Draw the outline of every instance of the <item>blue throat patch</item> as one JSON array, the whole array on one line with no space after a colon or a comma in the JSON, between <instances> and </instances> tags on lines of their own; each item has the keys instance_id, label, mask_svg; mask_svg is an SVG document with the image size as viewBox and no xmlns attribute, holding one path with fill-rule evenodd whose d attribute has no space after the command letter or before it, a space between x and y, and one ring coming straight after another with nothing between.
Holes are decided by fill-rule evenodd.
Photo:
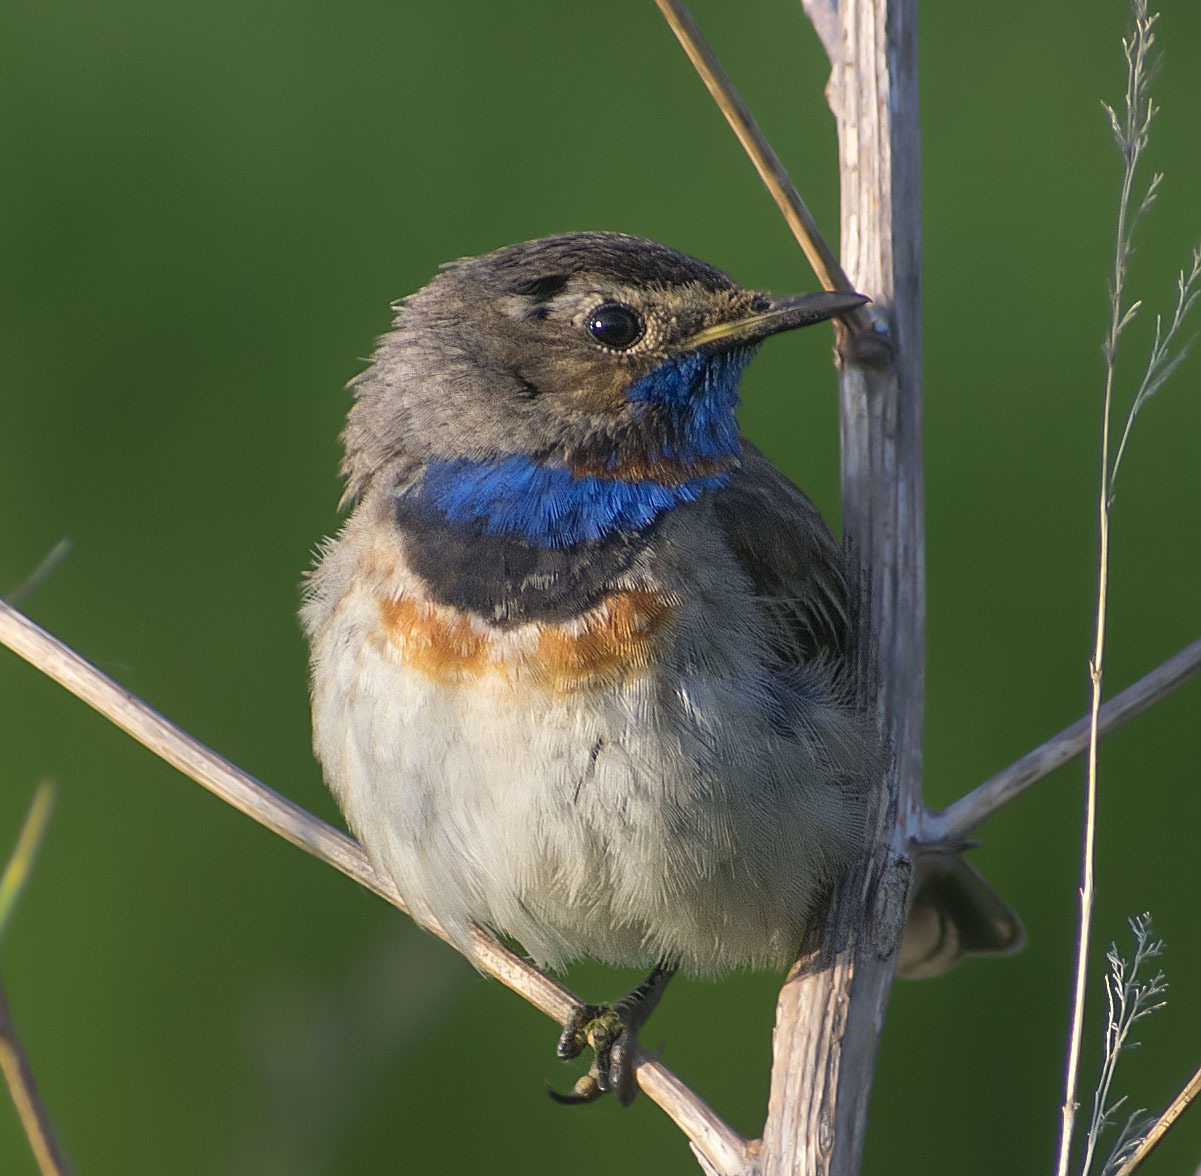
<instances>
[{"instance_id":1,"label":"blue throat patch","mask_svg":"<svg viewBox=\"0 0 1201 1176\"><path fill-rule=\"evenodd\" d=\"M422 483L408 492L433 507L450 523L482 525L483 534L515 538L533 546L560 549L604 539L618 531L642 532L664 512L727 483L729 472L712 472L712 462L736 458L741 444L735 414L741 372L751 357L750 350L740 349L711 356L693 353L673 358L631 386L627 395L632 403L654 405L664 418L662 440L656 451L643 456L648 467L661 460L684 468L693 463L711 463L709 472L668 482L647 478L631 480L591 473L578 475L562 462L549 463L516 454L485 460L433 460L426 467Z\"/></svg>"},{"instance_id":2,"label":"blue throat patch","mask_svg":"<svg viewBox=\"0 0 1201 1176\"><path fill-rule=\"evenodd\" d=\"M558 548L598 541L617 531L642 531L665 511L681 503L694 501L706 490L719 488L729 479L727 473L698 477L670 485L648 480L632 482L588 475L579 476L562 464L548 465L517 454L488 461L457 460L432 462L427 466L421 493L452 523L481 523L486 535L514 537L535 546Z\"/></svg>"},{"instance_id":3,"label":"blue throat patch","mask_svg":"<svg viewBox=\"0 0 1201 1176\"><path fill-rule=\"evenodd\" d=\"M754 355L750 348L737 348L708 356L697 351L674 357L631 386L627 394L628 400L656 405L667 413L666 434L659 456L685 464L700 459L730 458L738 456L740 441L735 412L739 401L738 390L742 372Z\"/></svg>"}]
</instances>

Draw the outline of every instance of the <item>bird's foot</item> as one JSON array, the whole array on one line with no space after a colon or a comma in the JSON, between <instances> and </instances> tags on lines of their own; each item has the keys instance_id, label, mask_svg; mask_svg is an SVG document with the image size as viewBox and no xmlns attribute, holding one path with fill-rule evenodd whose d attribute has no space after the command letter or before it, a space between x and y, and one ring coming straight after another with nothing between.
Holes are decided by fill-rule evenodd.
<instances>
[{"instance_id":1,"label":"bird's foot","mask_svg":"<svg viewBox=\"0 0 1201 1176\"><path fill-rule=\"evenodd\" d=\"M579 1056L586 1047L591 1047L594 1055L589 1071L578 1080L569 1094L562 1094L548 1088L548 1093L555 1101L568 1105L578 1105L594 1101L607 1093L613 1093L619 1105L629 1105L638 1090L632 1066L637 1030L624 1022L615 1005L581 1005L567 1021L556 1047L556 1053L561 1059L568 1060Z\"/></svg>"},{"instance_id":2,"label":"bird's foot","mask_svg":"<svg viewBox=\"0 0 1201 1176\"><path fill-rule=\"evenodd\" d=\"M577 1081L570 1093L561 1094L548 1087L548 1093L555 1101L568 1105L578 1105L594 1101L611 1092L620 1106L625 1106L632 1102L638 1090L634 1063L637 1052L637 1034L655 1008L676 968L659 964L645 981L623 998L611 1005L582 1004L569 1018L557 1043L556 1052L561 1059L569 1060L580 1055L586 1047L591 1047L594 1055L589 1071Z\"/></svg>"}]
</instances>

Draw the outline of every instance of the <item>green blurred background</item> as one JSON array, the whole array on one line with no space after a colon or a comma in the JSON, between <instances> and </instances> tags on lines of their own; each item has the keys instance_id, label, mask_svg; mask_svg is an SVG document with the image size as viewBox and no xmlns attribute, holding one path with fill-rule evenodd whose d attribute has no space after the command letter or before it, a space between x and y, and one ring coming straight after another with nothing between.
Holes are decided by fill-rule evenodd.
<instances>
[{"instance_id":1,"label":"green blurred background","mask_svg":"<svg viewBox=\"0 0 1201 1176\"><path fill-rule=\"evenodd\" d=\"M305 652L294 616L301 573L318 539L334 529L343 387L389 322L388 302L425 283L441 261L554 231L611 227L663 240L718 264L746 283L783 291L814 286L800 253L651 3L447 3L13 0L2 19L0 62L0 592L11 590L63 535L75 552L24 607L41 623L211 746L320 815L337 819L309 751ZM59 807L35 876L1 950L4 982L62 1138L80 1174L696 1171L685 1144L651 1101L565 1112L543 1096L543 1078L565 1089L575 1071L552 1060L555 1027L387 907L208 796L5 651L0 657L0 845L6 853L39 777L60 780ZM1092 622L1101 342L1118 164L1098 101L1121 97L1124 0L966 4L935 0L922 4L929 631L927 797L945 804L1084 712ZM1014 960L969 963L944 980L896 987L872 1096L867 1173L1047 1171L1054 1143L1073 951L1081 769L1070 765L989 824L975 860L1025 916L1030 947ZM1201 685L1194 682L1104 745L1097 940L1126 939L1125 916L1148 908L1166 941L1171 997L1118 1077L1136 1104L1162 1107L1201 1059L1201 940L1196 867L1201 828L1196 741ZM1173 653L1201 630L1200 354L1140 420L1115 512L1108 684L1114 691ZM837 230L835 133L821 94L828 69L797 2L696 0L695 13L824 226ZM757 1133L765 1101L775 976L678 983L646 1037L666 1039L665 1060L746 1133ZM1168 172L1161 201L1142 235L1132 278L1151 309L1168 308L1174 275L1201 231L1201 5L1163 0L1161 106L1150 163ZM744 382L744 428L837 520L837 422L826 331L773 340ZM1201 1160L1201 1112L1191 1112L1145 1170L1191 1172ZM0 1103L0 1173L34 1172L13 1113ZM591 997L614 996L629 978L584 965L568 979ZM1147 320L1130 336L1127 377L1141 359ZM1100 1030L1093 1024L1084 1077L1089 1090Z\"/></svg>"}]
</instances>

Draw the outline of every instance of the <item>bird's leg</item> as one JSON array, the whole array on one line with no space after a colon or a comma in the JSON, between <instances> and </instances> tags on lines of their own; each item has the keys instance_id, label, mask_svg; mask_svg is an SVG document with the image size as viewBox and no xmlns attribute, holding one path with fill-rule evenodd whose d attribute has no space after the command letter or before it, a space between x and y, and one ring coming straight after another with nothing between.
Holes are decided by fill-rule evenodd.
<instances>
[{"instance_id":1,"label":"bird's leg","mask_svg":"<svg viewBox=\"0 0 1201 1176\"><path fill-rule=\"evenodd\" d=\"M565 1025L556 1048L559 1057L565 1059L575 1058L589 1045L595 1053L589 1072L579 1079L570 1094L560 1094L548 1088L548 1092L555 1101L565 1104L580 1104L593 1101L606 1093L613 1093L619 1105L628 1105L638 1093L633 1064L639 1030L654 1011L677 967L660 961L645 980L613 1005L584 1004L577 1008Z\"/></svg>"}]
</instances>

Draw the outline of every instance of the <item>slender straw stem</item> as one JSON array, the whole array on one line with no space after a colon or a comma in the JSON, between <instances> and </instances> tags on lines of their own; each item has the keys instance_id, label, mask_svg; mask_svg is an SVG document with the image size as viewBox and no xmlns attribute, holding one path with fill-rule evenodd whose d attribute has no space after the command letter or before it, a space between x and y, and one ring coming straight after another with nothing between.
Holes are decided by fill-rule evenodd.
<instances>
[{"instance_id":1,"label":"slender straw stem","mask_svg":"<svg viewBox=\"0 0 1201 1176\"><path fill-rule=\"evenodd\" d=\"M1110 305L1111 317L1104 350L1105 374L1100 463L1098 578L1094 651L1089 666L1091 699L1084 810L1084 829L1079 896L1079 927L1070 1034L1065 1078L1057 1174L1067 1176L1078 1106L1077 1096L1095 892L1094 873L1097 802L1097 762L1108 596L1111 416L1119 335L1128 319L1123 313L1122 304L1133 223L1129 215L1134 177L1144 138L1137 121L1144 80L1146 13L1145 0L1135 0L1134 30L1126 47L1128 69L1124 124L1116 136L1123 150L1124 164L1116 230Z\"/></svg>"}]
</instances>

